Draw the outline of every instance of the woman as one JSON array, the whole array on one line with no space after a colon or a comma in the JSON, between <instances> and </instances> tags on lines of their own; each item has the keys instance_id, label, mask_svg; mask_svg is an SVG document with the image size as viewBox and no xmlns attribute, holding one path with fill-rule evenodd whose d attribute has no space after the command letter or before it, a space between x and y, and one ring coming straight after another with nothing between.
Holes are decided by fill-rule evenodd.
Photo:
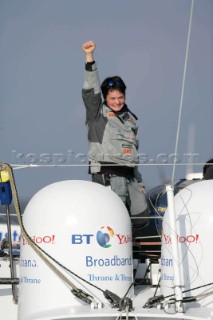
<instances>
[{"instance_id":1,"label":"woman","mask_svg":"<svg viewBox=\"0 0 213 320\"><path fill-rule=\"evenodd\" d=\"M96 63L94 59L94 53L96 46L93 41L88 41L81 46L86 58L85 70L85 79L82 91L82 95L86 111L86 124L88 128L89 152L89 173L92 174L92 181L99 183L106 186L110 185L112 190L122 199L129 211L133 222L133 237L141 235L141 229L148 225L149 221L149 213L144 192L145 188L142 182L142 178L137 166L138 162L138 127L136 122L137 118L128 108L126 104L126 86L122 79L118 76L110 77L106 78L100 86L98 71Z\"/></svg>"}]
</instances>

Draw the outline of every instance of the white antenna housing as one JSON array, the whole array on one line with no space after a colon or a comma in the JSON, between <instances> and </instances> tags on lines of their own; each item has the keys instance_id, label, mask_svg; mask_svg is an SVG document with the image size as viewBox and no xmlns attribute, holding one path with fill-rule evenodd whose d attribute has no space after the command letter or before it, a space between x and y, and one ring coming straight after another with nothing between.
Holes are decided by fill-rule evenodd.
<instances>
[{"instance_id":1,"label":"white antenna housing","mask_svg":"<svg viewBox=\"0 0 213 320\"><path fill-rule=\"evenodd\" d=\"M30 201L24 213L24 225L31 238L50 255L76 274L103 290L107 289L121 297L125 295L133 280L133 270L131 224L128 212L121 199L110 189L96 183L85 181L63 181L49 185L38 192ZM21 242L20 271L19 320L43 318L46 314L51 319L57 314L62 314L62 309L70 314L76 308L82 307L86 304L72 294L69 287L42 261L27 242L25 238ZM108 304L102 292L65 271L55 264L77 287L85 291L98 300Z\"/></svg>"},{"instance_id":2,"label":"white antenna housing","mask_svg":"<svg viewBox=\"0 0 213 320\"><path fill-rule=\"evenodd\" d=\"M203 297L198 299L196 303L197 307L206 307L213 308L213 295L205 295L205 293L213 290L212 278L213 262L213 251L211 246L212 242L213 224L213 180L208 180L194 183L185 188L175 195L174 201L176 216L176 227L177 232L176 237L178 244L180 263L179 267L182 281L182 291L189 290L184 296L196 296L204 293ZM175 278L173 267L176 262L174 258L172 242L172 235L173 231L170 226L169 211L166 210L163 221L162 240L161 263L161 293L166 296L174 293ZM193 306L186 304L186 308ZM201 287L196 290L191 290L197 287ZM204 286L210 284L212 285Z\"/></svg>"}]
</instances>

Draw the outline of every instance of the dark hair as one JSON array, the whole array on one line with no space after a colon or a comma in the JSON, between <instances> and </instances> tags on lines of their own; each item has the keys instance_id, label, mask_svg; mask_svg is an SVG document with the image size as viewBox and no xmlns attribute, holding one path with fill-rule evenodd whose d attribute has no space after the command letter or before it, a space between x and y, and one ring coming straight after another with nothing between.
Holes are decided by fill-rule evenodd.
<instances>
[{"instance_id":1,"label":"dark hair","mask_svg":"<svg viewBox=\"0 0 213 320\"><path fill-rule=\"evenodd\" d=\"M212 165L208 165L212 163L213 165L213 158L209 160L208 160L203 167L203 174L204 176L206 172L209 167L212 167Z\"/></svg>"},{"instance_id":2,"label":"dark hair","mask_svg":"<svg viewBox=\"0 0 213 320\"><path fill-rule=\"evenodd\" d=\"M118 90L119 91L125 95L126 86L124 82L121 78L122 77L116 76L112 76L114 77L109 77L104 80L101 85L101 89L102 93L104 99L106 99L107 94L110 89Z\"/></svg>"}]
</instances>

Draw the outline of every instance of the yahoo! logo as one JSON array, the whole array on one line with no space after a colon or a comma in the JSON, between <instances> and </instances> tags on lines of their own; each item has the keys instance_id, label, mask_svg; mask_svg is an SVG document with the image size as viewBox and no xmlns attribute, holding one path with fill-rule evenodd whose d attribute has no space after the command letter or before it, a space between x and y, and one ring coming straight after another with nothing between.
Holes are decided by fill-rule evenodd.
<instances>
[{"instance_id":1,"label":"yahoo! logo","mask_svg":"<svg viewBox=\"0 0 213 320\"><path fill-rule=\"evenodd\" d=\"M114 235L114 232L112 228L108 226L102 226L99 231L98 231L96 235L96 239L98 243L101 247L107 248L111 247L111 244L109 244L110 240Z\"/></svg>"}]
</instances>

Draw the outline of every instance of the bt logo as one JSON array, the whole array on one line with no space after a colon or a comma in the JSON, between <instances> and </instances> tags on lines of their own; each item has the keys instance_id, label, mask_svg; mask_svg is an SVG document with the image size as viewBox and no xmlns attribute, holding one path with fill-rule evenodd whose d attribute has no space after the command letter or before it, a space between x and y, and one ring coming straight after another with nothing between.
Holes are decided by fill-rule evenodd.
<instances>
[{"instance_id":1,"label":"bt logo","mask_svg":"<svg viewBox=\"0 0 213 320\"><path fill-rule=\"evenodd\" d=\"M96 238L97 242L100 246L104 248L108 248L111 247L111 244L109 244L110 240L114 235L114 232L112 228L108 226L102 226L98 232L97 231ZM71 237L71 243L74 244L91 244L91 240L94 236L94 234L73 234Z\"/></svg>"},{"instance_id":2,"label":"bt logo","mask_svg":"<svg viewBox=\"0 0 213 320\"><path fill-rule=\"evenodd\" d=\"M91 238L95 235L91 234L73 234L71 238L71 243L74 244L80 244L84 243L89 244L91 243Z\"/></svg>"},{"instance_id":3,"label":"bt logo","mask_svg":"<svg viewBox=\"0 0 213 320\"><path fill-rule=\"evenodd\" d=\"M98 232L97 231L96 239L98 243L101 247L107 248L111 247L111 244L109 244L110 238L112 238L114 235L114 231L108 226L103 226L103 228L102 226Z\"/></svg>"}]
</instances>

